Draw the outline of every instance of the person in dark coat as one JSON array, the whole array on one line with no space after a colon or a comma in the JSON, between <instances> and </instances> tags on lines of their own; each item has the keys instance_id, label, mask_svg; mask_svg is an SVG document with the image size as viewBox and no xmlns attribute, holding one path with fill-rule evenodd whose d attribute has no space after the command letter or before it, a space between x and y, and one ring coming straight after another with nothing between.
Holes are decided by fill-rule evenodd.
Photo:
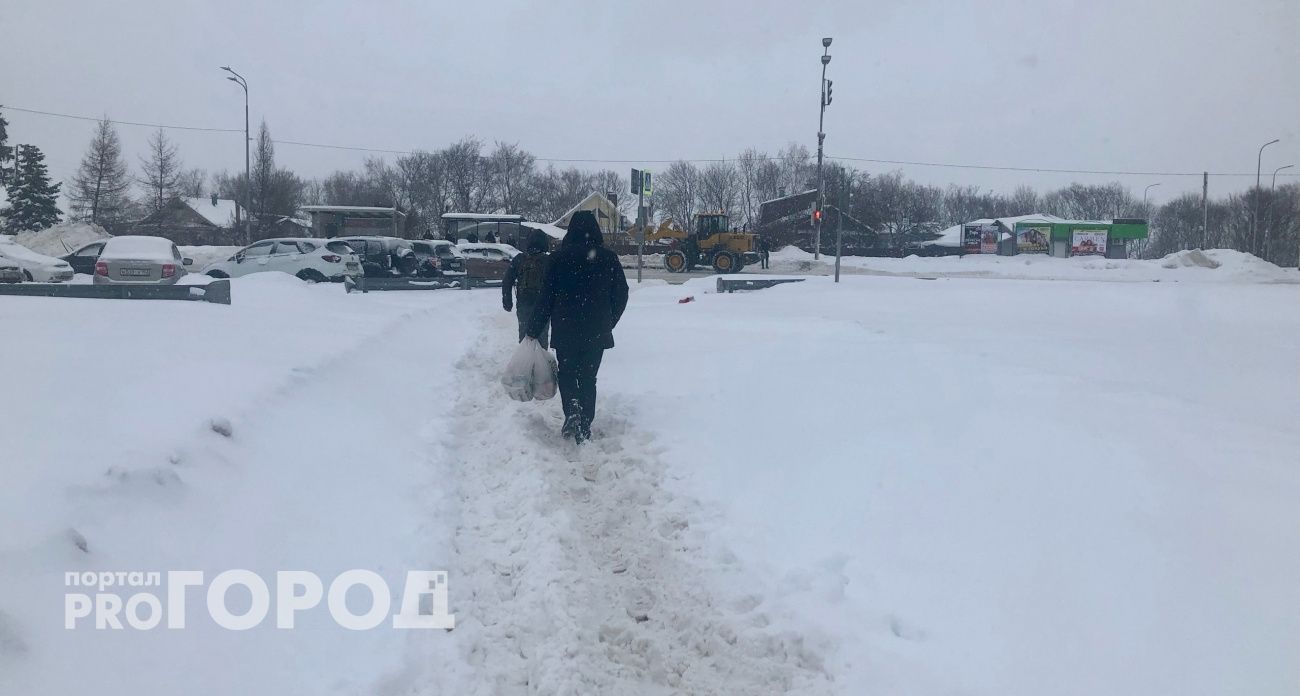
<instances>
[{"instance_id":1,"label":"person in dark coat","mask_svg":"<svg viewBox=\"0 0 1300 696\"><path fill-rule=\"evenodd\" d=\"M590 211L579 211L573 215L560 249L551 256L541 296L534 310L527 332L527 336L538 337L549 320L551 327L551 342L556 351L559 369L558 382L565 419L562 434L581 442L590 437L590 427L595 413L597 375L605 350L614 347L613 332L627 305L629 290L625 274L617 256L605 248L597 220Z\"/></svg>"},{"instance_id":2,"label":"person in dark coat","mask_svg":"<svg viewBox=\"0 0 1300 696\"><path fill-rule=\"evenodd\" d=\"M770 243L766 236L758 236L758 250L760 255L761 269L769 269Z\"/></svg>"},{"instance_id":3,"label":"person in dark coat","mask_svg":"<svg viewBox=\"0 0 1300 696\"><path fill-rule=\"evenodd\" d=\"M542 291L549 262L549 238L543 231L534 229L528 237L525 252L513 257L502 282L502 296L503 308L508 312L515 306L517 316L519 341L523 340ZM548 348L548 327L544 325L538 338L542 348Z\"/></svg>"}]
</instances>

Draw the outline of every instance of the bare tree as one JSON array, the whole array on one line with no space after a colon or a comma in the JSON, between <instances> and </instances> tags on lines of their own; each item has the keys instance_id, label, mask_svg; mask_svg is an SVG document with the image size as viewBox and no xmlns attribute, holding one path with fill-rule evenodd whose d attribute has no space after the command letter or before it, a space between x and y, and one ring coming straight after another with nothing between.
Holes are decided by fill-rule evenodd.
<instances>
[{"instance_id":1,"label":"bare tree","mask_svg":"<svg viewBox=\"0 0 1300 696\"><path fill-rule=\"evenodd\" d=\"M182 196L199 197L206 195L207 182L208 178L207 173L202 169L194 168L182 171L178 179L177 188L177 194Z\"/></svg>"},{"instance_id":2,"label":"bare tree","mask_svg":"<svg viewBox=\"0 0 1300 696\"><path fill-rule=\"evenodd\" d=\"M507 213L514 213L524 208L529 182L531 181L535 164L535 157L522 149L516 144L497 142L496 148L488 159L486 165L490 174L488 180L492 188L490 195L491 205Z\"/></svg>"},{"instance_id":3,"label":"bare tree","mask_svg":"<svg viewBox=\"0 0 1300 696\"><path fill-rule=\"evenodd\" d=\"M127 195L132 182L123 159L120 140L110 121L106 118L97 124L96 131L79 167L68 188L68 193L74 217L98 224L110 224L119 220L125 212L128 204Z\"/></svg>"},{"instance_id":4,"label":"bare tree","mask_svg":"<svg viewBox=\"0 0 1300 696\"><path fill-rule=\"evenodd\" d=\"M149 156L140 160L142 175L137 180L146 190L146 199L150 211L155 212L162 209L167 203L178 194L182 165L175 146L170 142L160 127L149 140Z\"/></svg>"},{"instance_id":5,"label":"bare tree","mask_svg":"<svg viewBox=\"0 0 1300 696\"><path fill-rule=\"evenodd\" d=\"M741 185L740 180L735 163L730 161L713 162L703 169L700 176L700 193L703 205L711 211L724 212L729 212L733 210L739 197Z\"/></svg>"},{"instance_id":6,"label":"bare tree","mask_svg":"<svg viewBox=\"0 0 1300 696\"><path fill-rule=\"evenodd\" d=\"M482 143L471 135L443 150L448 188L450 192L453 205L458 212L483 212L480 208L480 204L484 198L484 182L482 156L481 157Z\"/></svg>"},{"instance_id":7,"label":"bare tree","mask_svg":"<svg viewBox=\"0 0 1300 696\"><path fill-rule=\"evenodd\" d=\"M690 228L692 217L699 207L701 199L701 174L694 164L686 161L677 161L670 165L666 171L659 176L655 185L659 208L663 217L670 218L685 230Z\"/></svg>"}]
</instances>

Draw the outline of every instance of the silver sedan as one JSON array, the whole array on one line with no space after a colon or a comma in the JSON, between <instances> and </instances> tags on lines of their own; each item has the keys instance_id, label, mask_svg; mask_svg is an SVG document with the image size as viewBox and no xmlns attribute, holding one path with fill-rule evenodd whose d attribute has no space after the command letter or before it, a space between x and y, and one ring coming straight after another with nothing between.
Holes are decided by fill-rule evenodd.
<instances>
[{"instance_id":1,"label":"silver sedan","mask_svg":"<svg viewBox=\"0 0 1300 696\"><path fill-rule=\"evenodd\" d=\"M108 239L95 265L93 283L98 284L150 284L161 285L174 284L187 273L186 267L193 263L191 259L183 258L175 244L165 238L145 236L119 236Z\"/></svg>"}]
</instances>

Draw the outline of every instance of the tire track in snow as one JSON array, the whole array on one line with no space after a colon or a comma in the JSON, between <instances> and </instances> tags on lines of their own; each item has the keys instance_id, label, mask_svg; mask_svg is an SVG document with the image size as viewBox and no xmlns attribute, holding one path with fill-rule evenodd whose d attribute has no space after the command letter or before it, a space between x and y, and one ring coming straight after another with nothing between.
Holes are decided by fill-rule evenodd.
<instances>
[{"instance_id":1,"label":"tire track in snow","mask_svg":"<svg viewBox=\"0 0 1300 696\"><path fill-rule=\"evenodd\" d=\"M700 508L662 485L666 470L650 433L635 426L631 405L604 396L594 439L581 449L559 438L560 413L556 402L517 404L506 399L496 378L512 347L513 319L502 315L487 321L474 349L457 364L461 382L454 439L444 444L457 472L462 523L456 534L451 603L457 618L456 636L466 663L453 669L456 694L725 694L830 693L822 656L798 635L771 627L757 595L727 602L711 593L710 567L735 563L731 558L707 559L706 546L688 525Z\"/></svg>"}]
</instances>

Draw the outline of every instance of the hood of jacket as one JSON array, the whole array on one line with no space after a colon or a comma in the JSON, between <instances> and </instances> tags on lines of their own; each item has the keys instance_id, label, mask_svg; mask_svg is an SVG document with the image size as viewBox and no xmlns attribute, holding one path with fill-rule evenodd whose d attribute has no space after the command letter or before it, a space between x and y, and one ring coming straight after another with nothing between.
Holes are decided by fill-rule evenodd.
<instances>
[{"instance_id":1,"label":"hood of jacket","mask_svg":"<svg viewBox=\"0 0 1300 696\"><path fill-rule=\"evenodd\" d=\"M562 247L603 247L603 238L595 215L590 211L578 211L572 215L567 232L562 242Z\"/></svg>"}]
</instances>

